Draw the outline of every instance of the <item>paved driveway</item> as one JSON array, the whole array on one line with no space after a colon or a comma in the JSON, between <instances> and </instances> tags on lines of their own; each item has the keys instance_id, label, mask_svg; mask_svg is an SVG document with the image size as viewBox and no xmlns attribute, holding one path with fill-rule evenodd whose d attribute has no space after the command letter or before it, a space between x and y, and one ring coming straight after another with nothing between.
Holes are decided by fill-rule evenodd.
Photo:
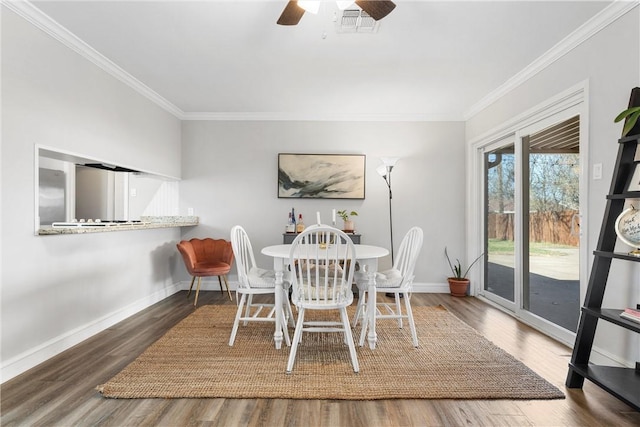
<instances>
[{"instance_id":1,"label":"paved driveway","mask_svg":"<svg viewBox=\"0 0 640 427\"><path fill-rule=\"evenodd\" d=\"M531 256L530 261L530 311L535 314L574 332L576 331L580 313L580 296L578 262L578 249L562 249L562 255L556 256ZM514 255L490 255L488 273L488 290L511 301L514 301L513 282L514 272L513 265Z\"/></svg>"}]
</instances>

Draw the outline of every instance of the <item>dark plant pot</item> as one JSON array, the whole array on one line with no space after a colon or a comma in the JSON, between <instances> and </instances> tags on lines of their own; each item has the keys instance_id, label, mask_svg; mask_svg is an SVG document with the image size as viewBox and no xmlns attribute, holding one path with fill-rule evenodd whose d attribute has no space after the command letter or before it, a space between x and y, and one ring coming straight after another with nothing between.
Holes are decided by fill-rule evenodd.
<instances>
[{"instance_id":1,"label":"dark plant pot","mask_svg":"<svg viewBox=\"0 0 640 427\"><path fill-rule=\"evenodd\" d=\"M457 297L466 297L470 282L469 279L460 279L451 277L447 279L449 284L450 290L451 295Z\"/></svg>"}]
</instances>

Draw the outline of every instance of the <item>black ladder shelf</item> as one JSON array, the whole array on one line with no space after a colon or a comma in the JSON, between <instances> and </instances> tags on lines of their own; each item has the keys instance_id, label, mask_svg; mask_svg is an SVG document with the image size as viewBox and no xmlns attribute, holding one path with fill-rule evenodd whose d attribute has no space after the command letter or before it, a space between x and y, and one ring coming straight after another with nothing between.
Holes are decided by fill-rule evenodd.
<instances>
[{"instance_id":1,"label":"black ladder shelf","mask_svg":"<svg viewBox=\"0 0 640 427\"><path fill-rule=\"evenodd\" d=\"M626 320L619 315L624 309L602 308L602 304L612 260L618 259L640 263L640 258L623 253L614 253L617 236L614 228L617 217L622 213L626 198L640 198L640 191L627 191L628 185L634 172L636 149L640 140L640 135L619 139L619 148L596 251L581 315L566 382L568 388L582 388L585 379L589 380L634 408L640 411L640 364L636 363L636 368L627 368L595 365L589 361L598 322L600 319L640 334L640 323Z\"/></svg>"}]
</instances>

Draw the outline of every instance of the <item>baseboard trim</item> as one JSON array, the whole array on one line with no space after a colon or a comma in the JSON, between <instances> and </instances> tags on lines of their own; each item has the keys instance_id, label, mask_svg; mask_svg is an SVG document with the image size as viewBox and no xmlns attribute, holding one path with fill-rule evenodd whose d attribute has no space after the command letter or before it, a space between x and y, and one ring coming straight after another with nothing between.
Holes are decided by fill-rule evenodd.
<instances>
[{"instance_id":1,"label":"baseboard trim","mask_svg":"<svg viewBox=\"0 0 640 427\"><path fill-rule=\"evenodd\" d=\"M413 291L416 293L444 293L449 294L450 292L448 283L413 283Z\"/></svg>"},{"instance_id":2,"label":"baseboard trim","mask_svg":"<svg viewBox=\"0 0 640 427\"><path fill-rule=\"evenodd\" d=\"M89 338L125 319L178 292L182 289L179 282L166 287L123 308L114 312L110 313L87 324L79 327L20 354L6 361L2 364L0 376L0 384L11 379Z\"/></svg>"},{"instance_id":3,"label":"baseboard trim","mask_svg":"<svg viewBox=\"0 0 640 427\"><path fill-rule=\"evenodd\" d=\"M590 360L589 362L597 365L618 366L616 367L634 368L636 362L622 358L614 354L609 351L598 346L594 345L592 349Z\"/></svg>"},{"instance_id":4,"label":"baseboard trim","mask_svg":"<svg viewBox=\"0 0 640 427\"><path fill-rule=\"evenodd\" d=\"M599 365L604 365L622 367L632 368L634 362L621 358L606 350L594 345L591 351L591 357L590 361ZM477 296L478 299L507 314L515 318L519 321L539 331L548 337L568 346L572 351L574 343L568 343L557 337L549 334L541 329L536 325L532 324L524 319L493 301L483 296Z\"/></svg>"}]
</instances>

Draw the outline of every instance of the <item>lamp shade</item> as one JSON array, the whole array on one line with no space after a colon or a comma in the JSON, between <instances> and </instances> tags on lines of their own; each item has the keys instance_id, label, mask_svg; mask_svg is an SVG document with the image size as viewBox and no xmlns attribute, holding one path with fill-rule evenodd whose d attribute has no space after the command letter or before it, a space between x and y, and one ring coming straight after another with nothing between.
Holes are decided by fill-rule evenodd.
<instances>
[{"instance_id":1,"label":"lamp shade","mask_svg":"<svg viewBox=\"0 0 640 427\"><path fill-rule=\"evenodd\" d=\"M387 167L384 165L380 165L376 168L376 172L383 177L385 177L387 174Z\"/></svg>"},{"instance_id":2,"label":"lamp shade","mask_svg":"<svg viewBox=\"0 0 640 427\"><path fill-rule=\"evenodd\" d=\"M389 167L394 167L400 158L398 157L381 157L381 161L383 162L384 166Z\"/></svg>"}]
</instances>

